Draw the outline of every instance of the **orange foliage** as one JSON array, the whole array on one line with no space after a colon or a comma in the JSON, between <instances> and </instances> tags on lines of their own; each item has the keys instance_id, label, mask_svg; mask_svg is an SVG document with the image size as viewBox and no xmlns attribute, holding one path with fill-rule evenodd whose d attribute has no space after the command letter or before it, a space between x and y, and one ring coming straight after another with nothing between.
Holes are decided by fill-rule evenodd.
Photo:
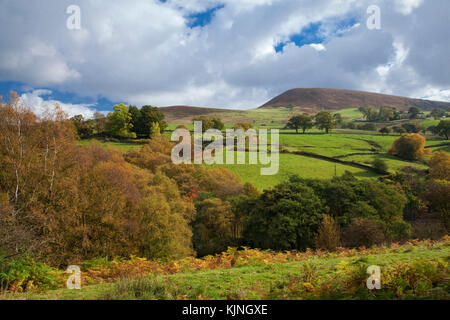
<instances>
[{"instance_id":1,"label":"orange foliage","mask_svg":"<svg viewBox=\"0 0 450 320\"><path fill-rule=\"evenodd\" d=\"M389 150L389 154L390 153L404 159L409 160L415 160L420 158L424 155L429 153L431 151L425 148L426 139L422 135L414 133L410 133L412 134L407 134L396 140L394 142L392 146Z\"/></svg>"},{"instance_id":2,"label":"orange foliage","mask_svg":"<svg viewBox=\"0 0 450 320\"><path fill-rule=\"evenodd\" d=\"M434 153L430 161L430 171L431 175L434 179L441 180L445 180L450 181L450 154L444 151L440 151Z\"/></svg>"},{"instance_id":3,"label":"orange foliage","mask_svg":"<svg viewBox=\"0 0 450 320\"><path fill-rule=\"evenodd\" d=\"M92 284L108 282L121 278L145 277L149 274L161 274L163 275L205 270L228 269L253 264L266 264L266 265L299 261L305 261L314 258L320 259L333 258L340 258L381 254L411 248L415 246L424 246L431 249L437 246L445 246L450 244L450 237L446 236L441 241L423 240L425 241L411 240L405 244L392 243L390 248L384 246L367 248L363 247L356 249L337 248L336 252L329 252L321 250L314 251L309 249L305 252L291 251L280 252L252 249L245 247L240 250L234 248L230 248L225 252L212 256L207 256L201 259L189 257L180 260L176 260L168 262L155 261L139 258L133 256L128 260L119 259L113 260L109 265L99 265L89 269L82 273L82 279L87 284Z\"/></svg>"}]
</instances>

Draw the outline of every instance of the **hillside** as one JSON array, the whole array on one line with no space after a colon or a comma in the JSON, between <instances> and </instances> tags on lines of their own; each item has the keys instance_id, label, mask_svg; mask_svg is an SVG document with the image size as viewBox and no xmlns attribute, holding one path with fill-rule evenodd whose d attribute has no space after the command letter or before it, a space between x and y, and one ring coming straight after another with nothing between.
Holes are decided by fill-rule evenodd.
<instances>
[{"instance_id":1,"label":"hillside","mask_svg":"<svg viewBox=\"0 0 450 320\"><path fill-rule=\"evenodd\" d=\"M200 107L186 106L172 106L168 107L163 107L159 109L164 113L166 117L166 121L171 122L190 122L193 117L204 115L212 115L219 114L237 112L234 110L220 109Z\"/></svg>"},{"instance_id":2,"label":"hillside","mask_svg":"<svg viewBox=\"0 0 450 320\"><path fill-rule=\"evenodd\" d=\"M282 107L292 107L300 109L305 112L312 113L324 110L333 111L350 108L357 108L363 106L370 107L392 106L399 107L404 110L414 106L418 107L423 110L430 110L434 108L441 108L446 109L450 107L450 103L408 98L382 94L349 90L312 88L310 89L303 88L301 89L293 89L279 95L260 107L260 109Z\"/></svg>"},{"instance_id":3,"label":"hillside","mask_svg":"<svg viewBox=\"0 0 450 320\"><path fill-rule=\"evenodd\" d=\"M328 89L292 89L274 98L262 106L256 109L246 110L237 110L187 106L180 106L160 107L161 111L165 114L167 122L176 123L191 123L193 117L204 115L205 116L216 116L229 123L243 122L262 123L268 125L272 123L285 123L288 118L295 112L306 112L312 114L325 110L333 112L343 110L354 110L362 106L370 106L378 108L382 106L394 106L403 110L407 110L412 106L416 106L423 110L430 110L434 108L439 108L446 109L450 107L450 103L417 99L374 93L348 90Z\"/></svg>"}]
</instances>

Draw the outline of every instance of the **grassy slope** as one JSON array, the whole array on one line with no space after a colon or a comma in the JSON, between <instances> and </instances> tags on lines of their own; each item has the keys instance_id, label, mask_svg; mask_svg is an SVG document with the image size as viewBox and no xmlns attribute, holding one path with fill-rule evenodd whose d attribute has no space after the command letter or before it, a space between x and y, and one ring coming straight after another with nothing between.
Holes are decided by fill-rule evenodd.
<instances>
[{"instance_id":1,"label":"grassy slope","mask_svg":"<svg viewBox=\"0 0 450 320\"><path fill-rule=\"evenodd\" d=\"M349 257L338 257L331 253L324 256L311 255L307 260L281 263L252 263L234 268L184 272L175 274L148 278L144 280L124 280L111 284L104 284L85 287L78 291L74 291L63 289L40 294L31 293L5 296L6 299L64 300L79 299L297 299L308 298L305 293L302 283L307 282L316 286L339 279L345 269L349 267L361 265L363 279L367 266L376 265L381 267L383 285L383 276L392 277L391 273L383 274L383 270L399 264L410 264L416 262L424 263L441 260L448 270L448 262L450 254L450 248L447 243L441 243L437 245L423 245L415 246L409 245L382 250L375 254L370 252L358 253ZM336 292L334 298L351 299L377 298L369 295L368 291L360 281L356 283L361 287L358 296L352 295L339 288ZM376 294L384 295L396 293L382 290Z\"/></svg>"},{"instance_id":2,"label":"grassy slope","mask_svg":"<svg viewBox=\"0 0 450 320\"><path fill-rule=\"evenodd\" d=\"M302 150L330 157L350 155L341 159L367 165L371 165L374 159L381 158L386 162L391 172L399 170L404 167L410 166L420 169L428 168L424 163L403 161L386 153L398 136L393 135L387 136L365 132L352 134L344 133L320 134L315 130L306 134L297 134L292 130L281 131L280 138L280 143L282 147L290 151ZM268 165L213 165L213 167L224 167L239 175L243 182L250 182L262 191L286 180L291 175L297 174L305 178L329 179L335 175L335 169L338 176L342 175L345 171L349 171L359 178L373 178L378 176L371 172L345 165L336 165L331 162L301 156L286 154L280 154L279 174L271 176L261 176L260 169ZM101 143L106 147L117 148L125 152L142 147L140 145L114 142ZM444 141L430 137L427 141L427 145L436 145ZM433 148L433 152L441 150L449 152L449 146ZM379 151L380 155L352 155L356 153L373 153ZM80 141L84 145L89 145L92 141Z\"/></svg>"},{"instance_id":3,"label":"grassy slope","mask_svg":"<svg viewBox=\"0 0 450 320\"><path fill-rule=\"evenodd\" d=\"M335 164L330 162L297 155L285 154L280 154L280 161L278 174L270 176L262 176L260 172L260 168L268 167L268 165L212 165L212 167L224 167L237 174L244 183L249 182L255 185L258 189L263 190L274 186L277 184L287 180L292 175L296 174L304 178L331 179L335 174ZM336 167L336 172L339 177L346 172L344 171L351 171L356 177L365 178L377 177L377 175L367 171L349 166L337 164Z\"/></svg>"}]
</instances>

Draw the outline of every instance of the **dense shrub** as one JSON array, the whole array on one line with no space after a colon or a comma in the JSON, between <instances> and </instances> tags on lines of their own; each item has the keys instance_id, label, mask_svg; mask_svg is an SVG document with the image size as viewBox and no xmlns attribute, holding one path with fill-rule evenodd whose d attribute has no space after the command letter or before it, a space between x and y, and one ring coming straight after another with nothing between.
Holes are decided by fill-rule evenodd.
<instances>
[{"instance_id":1,"label":"dense shrub","mask_svg":"<svg viewBox=\"0 0 450 320\"><path fill-rule=\"evenodd\" d=\"M390 153L406 160L415 160L420 158L430 151L425 148L426 139L421 135L412 133L403 136L399 139L395 140L392 146L389 150L389 154Z\"/></svg>"},{"instance_id":2,"label":"dense shrub","mask_svg":"<svg viewBox=\"0 0 450 320\"><path fill-rule=\"evenodd\" d=\"M349 226L343 229L341 235L343 243L346 247L358 247L362 246L369 247L381 244L385 242L385 238L382 225L378 222L374 220L368 219L355 219Z\"/></svg>"},{"instance_id":3,"label":"dense shrub","mask_svg":"<svg viewBox=\"0 0 450 320\"><path fill-rule=\"evenodd\" d=\"M383 160L379 158L376 158L372 163L373 168L378 172L382 174L386 173L388 169L389 169L387 164L386 161Z\"/></svg>"},{"instance_id":4,"label":"dense shrub","mask_svg":"<svg viewBox=\"0 0 450 320\"><path fill-rule=\"evenodd\" d=\"M429 164L430 166L430 173L432 178L439 180L445 180L450 181L450 154L444 151L440 151L438 152L434 152Z\"/></svg>"}]
</instances>

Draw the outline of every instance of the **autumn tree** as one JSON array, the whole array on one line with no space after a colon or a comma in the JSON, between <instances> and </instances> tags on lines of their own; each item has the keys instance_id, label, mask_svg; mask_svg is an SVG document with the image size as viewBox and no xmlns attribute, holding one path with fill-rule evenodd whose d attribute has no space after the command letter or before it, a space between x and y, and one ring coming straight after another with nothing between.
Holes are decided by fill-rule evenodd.
<instances>
[{"instance_id":1,"label":"autumn tree","mask_svg":"<svg viewBox=\"0 0 450 320\"><path fill-rule=\"evenodd\" d=\"M333 217L328 215L324 215L322 221L319 226L317 234L315 238L315 244L316 248L319 248L328 251L335 251L340 245L340 230L339 226L337 222Z\"/></svg>"},{"instance_id":2,"label":"autumn tree","mask_svg":"<svg viewBox=\"0 0 450 320\"><path fill-rule=\"evenodd\" d=\"M75 140L73 125L58 106L37 118L16 96L10 103L0 105L0 250L9 254L26 254L55 266L65 265L92 258L110 256L127 257L131 254L143 257L170 259L193 255L191 225L195 210L191 199L182 193L178 185L183 183L168 176L160 168L171 161L157 165L136 155L128 161L120 151L107 150L95 142L90 146L78 146ZM152 160L170 152L170 144L161 137L153 140L147 151L156 155Z\"/></svg>"},{"instance_id":3,"label":"autumn tree","mask_svg":"<svg viewBox=\"0 0 450 320\"><path fill-rule=\"evenodd\" d=\"M92 137L94 133L94 128L93 123L94 122L85 120L83 116L81 115L76 115L70 119L74 125L76 132L78 137L82 139L87 139Z\"/></svg>"},{"instance_id":4,"label":"autumn tree","mask_svg":"<svg viewBox=\"0 0 450 320\"><path fill-rule=\"evenodd\" d=\"M227 247L237 245L233 241L233 225L234 215L232 211L232 207L230 203L217 198L211 198L199 201L196 204L197 213L193 224L194 234L194 246L199 256L202 256L214 254L226 251Z\"/></svg>"},{"instance_id":5,"label":"autumn tree","mask_svg":"<svg viewBox=\"0 0 450 320\"><path fill-rule=\"evenodd\" d=\"M420 158L425 154L429 153L429 150L425 149L425 145L426 141L425 137L419 134L412 133L403 136L399 139L395 140L392 146L389 150L389 154L390 153L404 159L409 160L416 160Z\"/></svg>"},{"instance_id":6,"label":"autumn tree","mask_svg":"<svg viewBox=\"0 0 450 320\"><path fill-rule=\"evenodd\" d=\"M254 127L252 123L246 122L239 122L241 123L236 123L233 127L235 130L240 129L244 130L245 131L250 130L248 129L253 129Z\"/></svg>"},{"instance_id":7,"label":"autumn tree","mask_svg":"<svg viewBox=\"0 0 450 320\"><path fill-rule=\"evenodd\" d=\"M450 181L450 154L444 151L443 151L434 152L429 164L430 166L430 173L433 178L437 180L445 180Z\"/></svg>"}]
</instances>

